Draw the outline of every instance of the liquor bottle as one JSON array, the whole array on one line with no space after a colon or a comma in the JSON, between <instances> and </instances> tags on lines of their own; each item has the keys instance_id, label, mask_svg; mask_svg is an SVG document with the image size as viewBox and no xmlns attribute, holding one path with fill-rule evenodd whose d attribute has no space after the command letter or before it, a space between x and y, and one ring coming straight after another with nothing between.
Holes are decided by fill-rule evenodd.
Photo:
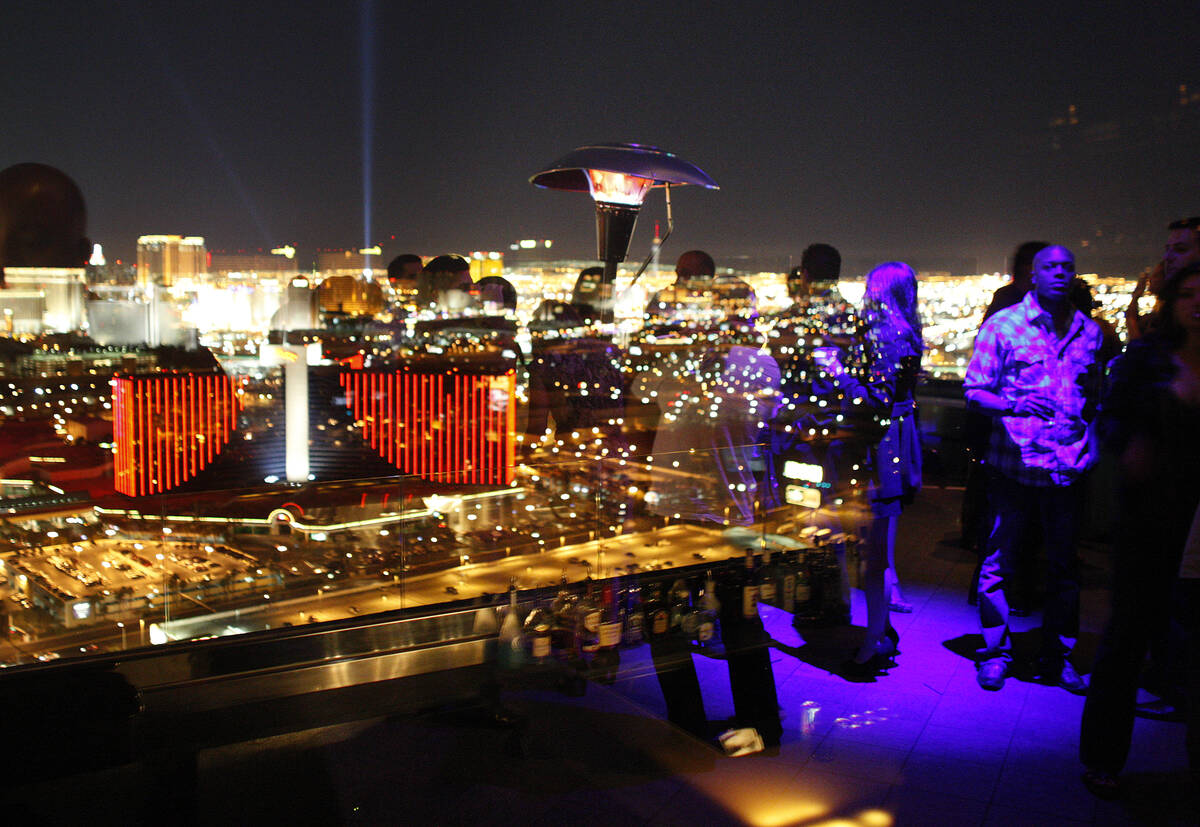
<instances>
[{"instance_id":1,"label":"liquor bottle","mask_svg":"<svg viewBox=\"0 0 1200 827\"><path fill-rule=\"evenodd\" d=\"M685 579L679 578L672 585L668 593L669 613L669 625L672 632L682 631L686 636L691 637L691 631L685 625L688 620L692 610L691 591Z\"/></svg>"},{"instance_id":2,"label":"liquor bottle","mask_svg":"<svg viewBox=\"0 0 1200 827\"><path fill-rule=\"evenodd\" d=\"M551 629L551 645L553 653L560 656L565 656L573 650L575 645L577 596L570 591L565 571L560 578L560 590L551 605L550 611L553 621Z\"/></svg>"},{"instance_id":3,"label":"liquor bottle","mask_svg":"<svg viewBox=\"0 0 1200 827\"><path fill-rule=\"evenodd\" d=\"M697 644L704 647L712 646L718 639L718 623L720 604L716 595L716 582L710 569L706 574L703 591L698 602L697 615L695 626L694 639Z\"/></svg>"},{"instance_id":4,"label":"liquor bottle","mask_svg":"<svg viewBox=\"0 0 1200 827\"><path fill-rule=\"evenodd\" d=\"M518 595L515 581L510 584L509 591L509 605L499 631L497 656L500 667L504 669L516 669L523 665L526 643L523 636L517 599Z\"/></svg>"},{"instance_id":5,"label":"liquor bottle","mask_svg":"<svg viewBox=\"0 0 1200 827\"><path fill-rule=\"evenodd\" d=\"M635 577L630 577L628 584L624 591L625 620L623 636L624 645L631 646L641 644L645 639L646 634L645 625L646 619L645 608L642 602L640 585Z\"/></svg>"},{"instance_id":6,"label":"liquor bottle","mask_svg":"<svg viewBox=\"0 0 1200 827\"><path fill-rule=\"evenodd\" d=\"M662 585L658 582L652 582L646 586L648 596L645 602L645 611L647 636L651 639L665 637L670 632L669 611L662 594Z\"/></svg>"},{"instance_id":7,"label":"liquor bottle","mask_svg":"<svg viewBox=\"0 0 1200 827\"><path fill-rule=\"evenodd\" d=\"M778 593L780 609L788 613L795 613L797 600L797 560L798 554L794 549L783 553L783 560L779 568Z\"/></svg>"},{"instance_id":8,"label":"liquor bottle","mask_svg":"<svg viewBox=\"0 0 1200 827\"><path fill-rule=\"evenodd\" d=\"M794 613L804 613L808 611L812 595L811 580L807 550L801 549L796 551L794 568L795 578Z\"/></svg>"},{"instance_id":9,"label":"liquor bottle","mask_svg":"<svg viewBox=\"0 0 1200 827\"><path fill-rule=\"evenodd\" d=\"M836 553L832 547L826 547L822 563L822 580L821 589L822 597L821 612L825 622L835 624L844 624L849 622L850 610L842 596L842 569L837 557Z\"/></svg>"},{"instance_id":10,"label":"liquor bottle","mask_svg":"<svg viewBox=\"0 0 1200 827\"><path fill-rule=\"evenodd\" d=\"M599 647L599 640L598 636L601 617L601 607L594 594L594 582L589 575L586 579L586 590L584 595L579 601L577 607L577 631L579 650L585 653L594 653Z\"/></svg>"},{"instance_id":11,"label":"liquor bottle","mask_svg":"<svg viewBox=\"0 0 1200 827\"><path fill-rule=\"evenodd\" d=\"M620 663L620 655L618 649L621 639L623 615L618 596L618 585L615 578L602 589L600 605L601 609L598 627L598 646L592 659L592 670L597 680L610 685L615 682Z\"/></svg>"},{"instance_id":12,"label":"liquor bottle","mask_svg":"<svg viewBox=\"0 0 1200 827\"><path fill-rule=\"evenodd\" d=\"M758 582L753 551L748 549L746 553L744 570L741 583L742 613L743 618L752 618L757 616Z\"/></svg>"},{"instance_id":13,"label":"liquor bottle","mask_svg":"<svg viewBox=\"0 0 1200 827\"><path fill-rule=\"evenodd\" d=\"M553 624L553 616L547 607L537 605L526 618L524 626L524 632L529 648L529 656L535 663L542 664L547 661L551 653L551 631Z\"/></svg>"},{"instance_id":14,"label":"liquor bottle","mask_svg":"<svg viewBox=\"0 0 1200 827\"><path fill-rule=\"evenodd\" d=\"M599 649L615 649L621 642L624 617L622 607L619 599L617 578L613 578L603 591L602 595L598 634Z\"/></svg>"},{"instance_id":15,"label":"liquor bottle","mask_svg":"<svg viewBox=\"0 0 1200 827\"><path fill-rule=\"evenodd\" d=\"M824 590L825 580L824 572L825 564L825 556L824 549L818 548L812 548L806 554L810 595L807 614L811 619L816 620L821 617L822 609L825 604Z\"/></svg>"},{"instance_id":16,"label":"liquor bottle","mask_svg":"<svg viewBox=\"0 0 1200 827\"><path fill-rule=\"evenodd\" d=\"M764 543L763 564L759 571L759 601L772 606L778 606L777 581L777 567L773 559L772 548Z\"/></svg>"}]
</instances>

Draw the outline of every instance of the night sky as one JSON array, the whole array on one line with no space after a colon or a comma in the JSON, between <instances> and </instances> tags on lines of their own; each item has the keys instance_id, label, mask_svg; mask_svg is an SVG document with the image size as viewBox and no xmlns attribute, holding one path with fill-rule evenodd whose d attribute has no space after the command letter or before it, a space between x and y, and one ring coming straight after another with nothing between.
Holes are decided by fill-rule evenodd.
<instances>
[{"instance_id":1,"label":"night sky","mask_svg":"<svg viewBox=\"0 0 1200 827\"><path fill-rule=\"evenodd\" d=\"M90 233L112 258L131 255L138 234L203 234L211 249L253 249L291 242L309 255L318 247L358 246L364 238L364 123L369 127L371 238L389 254L504 249L517 238L552 238L561 257L594 257L594 230L587 196L534 189L528 176L575 146L604 140L658 144L699 165L721 184L721 191L677 190L674 199L676 228L666 254L704 246L723 264L783 267L812 240L834 242L854 267L893 257L953 272L1000 269L1007 250L1029 237L1064 242L1078 251L1082 271L1152 262L1169 219L1200 213L1200 102L1179 106L1179 84L1200 92L1200 15L1195 2L1081 4L1007 3L997 12L961 3L514 3L429 7L399 3L45 2L9 0L0 14L0 166L33 159L60 166L79 181L90 204ZM634 237L631 259L645 254L653 222L664 217L662 194L654 193ZM1079 124L1052 128L1075 105Z\"/></svg>"}]
</instances>

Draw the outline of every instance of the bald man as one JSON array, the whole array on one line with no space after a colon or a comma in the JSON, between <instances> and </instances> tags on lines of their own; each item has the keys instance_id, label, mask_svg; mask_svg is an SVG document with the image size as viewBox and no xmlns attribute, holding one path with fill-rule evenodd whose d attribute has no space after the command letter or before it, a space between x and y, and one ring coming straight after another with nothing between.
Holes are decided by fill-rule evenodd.
<instances>
[{"instance_id":1,"label":"bald man","mask_svg":"<svg viewBox=\"0 0 1200 827\"><path fill-rule=\"evenodd\" d=\"M1013 569L1013 557L1032 515L1039 514L1047 559L1047 581L1038 670L1044 680L1081 695L1087 684L1069 661L1079 632L1079 563L1074 543L1085 477L1096 459L1092 428L1103 370L1098 358L1103 338L1099 326L1072 305L1068 291L1075 276L1075 258L1069 249L1053 244L1035 253L1032 268L1032 288L1019 303L995 314L980 330L963 385L968 407L996 418L983 460L992 518L978 585L978 601L984 646L979 652L978 683L986 690L1000 690L1009 671L1013 655L1007 592Z\"/></svg>"},{"instance_id":2,"label":"bald man","mask_svg":"<svg viewBox=\"0 0 1200 827\"><path fill-rule=\"evenodd\" d=\"M0 171L0 267L83 267L91 252L91 244L86 235L86 208L81 191L74 181L60 170L40 163L21 163Z\"/></svg>"}]
</instances>

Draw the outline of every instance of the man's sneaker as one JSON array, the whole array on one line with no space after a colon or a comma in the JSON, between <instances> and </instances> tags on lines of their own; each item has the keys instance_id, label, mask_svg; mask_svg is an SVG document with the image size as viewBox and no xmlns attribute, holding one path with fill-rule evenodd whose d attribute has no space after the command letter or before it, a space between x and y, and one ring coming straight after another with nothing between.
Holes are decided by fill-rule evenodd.
<instances>
[{"instance_id":1,"label":"man's sneaker","mask_svg":"<svg viewBox=\"0 0 1200 827\"><path fill-rule=\"evenodd\" d=\"M981 663L978 667L977 680L980 687L986 690L995 691L1002 689L1008 672L1007 663L1001 660L992 660Z\"/></svg>"}]
</instances>

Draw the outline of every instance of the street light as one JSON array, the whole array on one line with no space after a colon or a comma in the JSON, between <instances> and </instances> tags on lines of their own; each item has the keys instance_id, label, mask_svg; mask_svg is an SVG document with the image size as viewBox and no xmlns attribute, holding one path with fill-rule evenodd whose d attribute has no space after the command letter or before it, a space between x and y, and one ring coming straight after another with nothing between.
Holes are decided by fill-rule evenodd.
<instances>
[{"instance_id":1,"label":"street light","mask_svg":"<svg viewBox=\"0 0 1200 827\"><path fill-rule=\"evenodd\" d=\"M625 259L638 212L651 187L666 187L669 235L671 224L669 186L691 184L715 190L719 187L709 176L693 164L657 147L627 143L608 143L578 147L529 179L533 185L546 188L590 193L596 204L597 256L605 263L601 286L600 321L613 321L612 289L618 263Z\"/></svg>"},{"instance_id":2,"label":"street light","mask_svg":"<svg viewBox=\"0 0 1200 827\"><path fill-rule=\"evenodd\" d=\"M121 629L122 643L121 648L123 650L127 648L126 643L126 628L123 622L118 621L116 625Z\"/></svg>"}]
</instances>

